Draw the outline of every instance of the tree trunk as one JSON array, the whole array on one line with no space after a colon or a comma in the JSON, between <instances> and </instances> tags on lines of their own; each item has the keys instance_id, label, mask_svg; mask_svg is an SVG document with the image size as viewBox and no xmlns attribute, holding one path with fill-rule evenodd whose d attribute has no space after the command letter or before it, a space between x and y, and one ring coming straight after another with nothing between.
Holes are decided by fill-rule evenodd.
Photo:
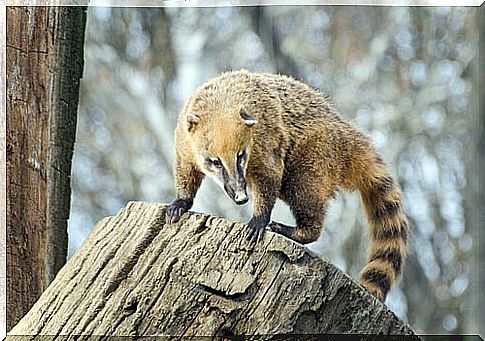
<instances>
[{"instance_id":1,"label":"tree trunk","mask_svg":"<svg viewBox=\"0 0 485 341\"><path fill-rule=\"evenodd\" d=\"M7 7L7 83L7 235L7 331L11 328L30 308L51 281L65 262L67 253L67 223L70 205L70 172L76 125L79 85L83 67L83 48L85 20L85 7Z\"/></svg>"},{"instance_id":2,"label":"tree trunk","mask_svg":"<svg viewBox=\"0 0 485 341\"><path fill-rule=\"evenodd\" d=\"M58 275L26 316L11 331L9 335L207 335L317 333L414 334L414 331L352 279L332 265L311 253L308 249L268 230L261 242L252 247L241 235L243 225L198 213L185 214L176 225L164 225L165 206L161 204L131 203L115 216L101 220L78 251L61 270Z\"/></svg>"}]
</instances>

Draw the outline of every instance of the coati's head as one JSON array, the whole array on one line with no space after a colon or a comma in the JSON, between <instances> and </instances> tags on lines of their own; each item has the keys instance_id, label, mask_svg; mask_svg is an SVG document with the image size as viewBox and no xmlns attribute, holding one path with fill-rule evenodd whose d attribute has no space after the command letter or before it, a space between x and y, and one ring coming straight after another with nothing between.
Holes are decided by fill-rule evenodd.
<instances>
[{"instance_id":1,"label":"coati's head","mask_svg":"<svg viewBox=\"0 0 485 341\"><path fill-rule=\"evenodd\" d=\"M185 123L196 161L203 173L214 180L236 204L242 205L248 202L246 173L252 145L252 132L258 120L243 109L234 110L212 113L192 111L186 111Z\"/></svg>"}]
</instances>

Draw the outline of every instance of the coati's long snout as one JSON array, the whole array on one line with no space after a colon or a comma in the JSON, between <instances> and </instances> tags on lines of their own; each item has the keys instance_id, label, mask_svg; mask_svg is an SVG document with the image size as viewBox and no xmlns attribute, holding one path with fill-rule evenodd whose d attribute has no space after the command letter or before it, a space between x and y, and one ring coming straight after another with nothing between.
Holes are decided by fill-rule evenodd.
<instances>
[{"instance_id":1,"label":"coati's long snout","mask_svg":"<svg viewBox=\"0 0 485 341\"><path fill-rule=\"evenodd\" d=\"M222 181L224 190L229 197L238 205L243 205L247 203L249 199L247 192L247 185L246 180L243 173L236 170L235 172L228 172L225 168L222 173Z\"/></svg>"}]
</instances>

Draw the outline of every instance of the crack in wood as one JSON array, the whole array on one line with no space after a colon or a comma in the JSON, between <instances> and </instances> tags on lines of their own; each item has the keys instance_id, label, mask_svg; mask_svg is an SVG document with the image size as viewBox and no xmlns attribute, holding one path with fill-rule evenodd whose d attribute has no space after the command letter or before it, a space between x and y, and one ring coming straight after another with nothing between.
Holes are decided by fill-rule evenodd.
<instances>
[{"instance_id":1,"label":"crack in wood","mask_svg":"<svg viewBox=\"0 0 485 341\"><path fill-rule=\"evenodd\" d=\"M229 294L224 290L216 289L210 286L203 284L198 284L197 289L209 295L213 295L217 296L233 301L243 301L249 299L253 295L256 284L254 281L244 292L240 293Z\"/></svg>"},{"instance_id":2,"label":"crack in wood","mask_svg":"<svg viewBox=\"0 0 485 341\"><path fill-rule=\"evenodd\" d=\"M206 224L210 216L209 215L205 215L200 222L200 223L196 229L195 228L194 235L197 235L203 232L209 228Z\"/></svg>"},{"instance_id":3,"label":"crack in wood","mask_svg":"<svg viewBox=\"0 0 485 341\"><path fill-rule=\"evenodd\" d=\"M28 54L32 53L41 54L48 54L48 51L37 50L33 49L24 50L21 48L8 43L4 45L8 48L9 48L13 49L23 54Z\"/></svg>"}]
</instances>

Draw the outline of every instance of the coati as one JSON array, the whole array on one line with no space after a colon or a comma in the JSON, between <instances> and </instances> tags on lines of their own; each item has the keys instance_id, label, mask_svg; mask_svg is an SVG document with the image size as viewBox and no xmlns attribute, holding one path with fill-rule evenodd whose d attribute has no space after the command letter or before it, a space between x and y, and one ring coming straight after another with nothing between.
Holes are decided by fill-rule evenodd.
<instances>
[{"instance_id":1,"label":"coati","mask_svg":"<svg viewBox=\"0 0 485 341\"><path fill-rule=\"evenodd\" d=\"M253 215L245 228L246 238L254 243L260 240L266 227L295 241L304 244L316 241L321 232L328 201L333 198L338 190L359 191L370 224L371 248L369 261L362 271L359 282L380 300L384 301L388 292L402 271L406 250L409 225L402 207L401 191L368 137L351 124L341 118L327 96L299 81L284 75L258 74L242 70L225 72L197 88L183 108L175 131L176 147L176 163L175 168L177 196L166 211L166 223L174 223L192 206L195 195L205 175L213 179L237 205L248 203L247 187L251 190L253 199ZM293 227L269 221L277 197L288 204L297 224Z\"/></svg>"}]
</instances>

